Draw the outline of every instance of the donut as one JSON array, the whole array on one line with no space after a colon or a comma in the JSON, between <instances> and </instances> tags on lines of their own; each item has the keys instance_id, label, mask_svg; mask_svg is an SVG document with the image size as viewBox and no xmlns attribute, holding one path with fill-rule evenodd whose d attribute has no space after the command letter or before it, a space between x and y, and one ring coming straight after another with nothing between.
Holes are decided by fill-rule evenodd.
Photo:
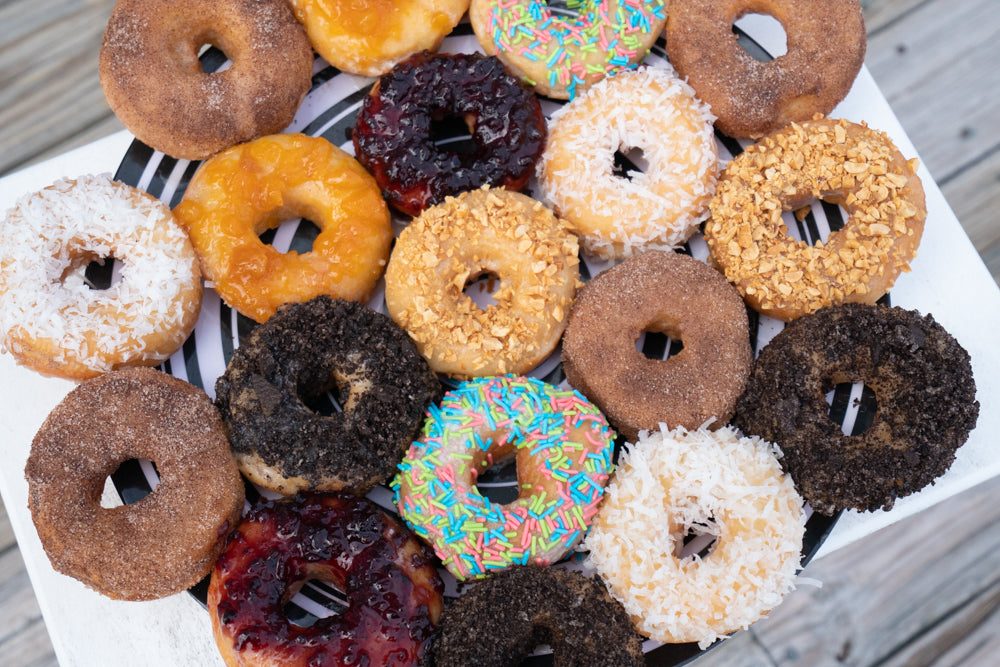
<instances>
[{"instance_id":1,"label":"donut","mask_svg":"<svg viewBox=\"0 0 1000 667\"><path fill-rule=\"evenodd\" d=\"M924 192L913 161L908 162L884 133L845 120L819 119L787 127L757 142L732 160L721 174L703 233L714 263L743 295L748 304L760 313L786 322L824 307L845 302L874 303L885 295L901 272L908 271L922 236L926 215ZM796 210L817 198L843 207L848 215L845 226L813 246L789 236L781 211Z\"/></svg>"},{"instance_id":2,"label":"donut","mask_svg":"<svg viewBox=\"0 0 1000 667\"><path fill-rule=\"evenodd\" d=\"M464 16L469 6L469 0L382 0L363 2L349 2L321 0L288 0L296 16L304 26L315 49L328 63L345 72L367 76L377 76L385 73L396 64L413 54L425 50L434 51Z\"/></svg>"},{"instance_id":3,"label":"donut","mask_svg":"<svg viewBox=\"0 0 1000 667\"><path fill-rule=\"evenodd\" d=\"M422 664L442 609L442 583L432 563L432 557L412 534L367 500L346 494L299 494L294 497L257 503L233 535L213 570L207 600L214 638L228 666L384 665L405 666ZM311 578L331 582L347 599L342 613L319 619L308 628L290 622L282 610L287 601Z\"/></svg>"},{"instance_id":4,"label":"donut","mask_svg":"<svg viewBox=\"0 0 1000 667\"><path fill-rule=\"evenodd\" d=\"M302 490L336 491L345 489L361 495L394 474L396 466L419 431L426 408L441 395L440 383L404 332L387 317L355 302L320 296L309 301L282 307L269 321L255 328L230 359L225 372L216 383L216 402L226 425L242 473L259 486L287 495ZM330 391L342 409L326 416L316 405Z\"/></svg>"},{"instance_id":5,"label":"donut","mask_svg":"<svg viewBox=\"0 0 1000 667\"><path fill-rule=\"evenodd\" d=\"M305 32L286 3L281 0L119 0L111 13L99 54L99 79L110 108L127 129L144 143L175 158L202 160L238 143L280 131L287 127L311 86L313 54ZM217 47L233 62L229 68L211 73L205 72L198 56L206 43Z\"/></svg>"},{"instance_id":6,"label":"donut","mask_svg":"<svg viewBox=\"0 0 1000 667\"><path fill-rule=\"evenodd\" d=\"M52 410L33 439L25 470L28 487L28 506L43 547L53 567L109 598L127 600L151 600L182 592L208 575L230 532L239 523L244 504L244 489L218 413L205 392L179 379L146 367L112 371L80 383ZM132 458L153 462L160 479L149 495L131 504L105 508L100 502L107 478Z\"/></svg>"},{"instance_id":7,"label":"donut","mask_svg":"<svg viewBox=\"0 0 1000 667\"><path fill-rule=\"evenodd\" d=\"M715 431L678 429L649 431L623 449L600 511L583 545L590 551L584 566L594 567L614 597L622 603L640 634L665 643L698 642L701 650L727 634L745 628L779 604L783 596L794 587L805 529L803 502L790 478L781 471L777 446L756 437L745 437L730 426ZM707 555L685 555L681 548L688 535L714 540Z\"/></svg>"},{"instance_id":8,"label":"donut","mask_svg":"<svg viewBox=\"0 0 1000 667\"><path fill-rule=\"evenodd\" d=\"M864 511L892 508L895 500L918 491L946 472L978 419L979 405L968 352L930 315L882 305L846 304L821 310L795 321L773 338L761 352L737 410L735 424L745 431L778 443L785 455L782 464L814 510L829 515L843 508ZM872 424L861 433L846 435L830 417L825 395L839 383L861 382L875 393L876 407Z\"/></svg>"},{"instance_id":9,"label":"donut","mask_svg":"<svg viewBox=\"0 0 1000 667\"><path fill-rule=\"evenodd\" d=\"M561 353L567 380L603 411L611 423L631 442L641 430L655 430L662 423L694 430L712 419L716 428L729 422L753 365L747 311L738 293L712 267L687 255L654 250L640 253L591 279L580 291L569 316ZM659 332L682 341L683 350L665 360L647 358L635 345L643 331Z\"/></svg>"},{"instance_id":10,"label":"donut","mask_svg":"<svg viewBox=\"0 0 1000 667\"><path fill-rule=\"evenodd\" d=\"M321 294L364 302L371 295L387 263L392 236L389 212L373 179L351 156L322 138L296 134L269 135L234 147L201 164L174 213L188 231L200 259L202 270L220 296L239 312L261 323L284 303L304 301ZM304 217L321 229L309 253L281 252L260 240L259 234L297 216Z\"/></svg>"},{"instance_id":11,"label":"donut","mask_svg":"<svg viewBox=\"0 0 1000 667\"><path fill-rule=\"evenodd\" d=\"M578 243L567 224L535 200L518 193L486 188L461 194L425 211L398 236L386 273L385 302L390 316L407 331L434 371L463 379L478 376L527 373L553 352L566 325L566 316L576 291L579 273ZM499 277L500 286L492 296L496 303L483 310L462 291L466 285L484 275Z\"/></svg>"},{"instance_id":12,"label":"donut","mask_svg":"<svg viewBox=\"0 0 1000 667\"><path fill-rule=\"evenodd\" d=\"M541 199L574 225L584 250L603 259L628 257L634 252L652 248L673 249L687 240L707 215L718 172L718 154L712 126L713 117L668 65L623 72L599 82L551 115L547 145L537 169ZM645 170L632 170L625 176L615 175L615 154L637 148L648 165Z\"/></svg>"},{"instance_id":13,"label":"donut","mask_svg":"<svg viewBox=\"0 0 1000 667\"><path fill-rule=\"evenodd\" d=\"M866 34L861 3L856 0L690 0L670 4L665 32L668 57L682 78L687 80L716 116L715 128L730 137L757 138L790 124L811 119L815 114L828 115L850 90L863 63L866 50ZM743 16L756 13L765 14L779 21L786 36L787 52L767 62L758 61L739 44L732 25Z\"/></svg>"},{"instance_id":14,"label":"donut","mask_svg":"<svg viewBox=\"0 0 1000 667\"><path fill-rule=\"evenodd\" d=\"M460 580L476 579L515 565L546 565L560 560L583 538L600 502L610 469L614 435L599 411L577 392L564 390L533 378L506 376L471 380L446 393L439 408L431 409L420 438L411 445L392 484L399 513L417 535L431 543L446 569ZM496 504L480 493L475 484L480 473L510 458L516 459L519 496L509 504Z\"/></svg>"},{"instance_id":15,"label":"donut","mask_svg":"<svg viewBox=\"0 0 1000 667\"><path fill-rule=\"evenodd\" d=\"M165 205L144 192L104 176L85 175L73 180L61 180L42 190L22 197L9 212L0 228L0 341L17 362L44 374L79 380L124 366L152 366L171 356L191 334L200 311L202 287L197 258L187 235ZM115 259L109 284L91 282L86 270L93 261L106 266L107 259Z\"/></svg>"},{"instance_id":16,"label":"donut","mask_svg":"<svg viewBox=\"0 0 1000 667\"><path fill-rule=\"evenodd\" d=\"M538 644L548 644L552 649L552 660L554 665L588 667L640 667L645 664L641 642L621 604L612 598L600 582L578 572L548 567L519 567L496 573L478 584L452 603L442 614L440 636L434 641L433 652L436 667L503 667L522 664Z\"/></svg>"},{"instance_id":17,"label":"donut","mask_svg":"<svg viewBox=\"0 0 1000 667\"><path fill-rule=\"evenodd\" d=\"M422 54L413 56L379 79L365 98L351 135L359 161L373 174L388 202L399 211L413 216L453 195L487 185L519 190L527 183L545 146L546 123L538 100L505 71L499 60L475 54ZM467 125L472 146L468 151L436 144L435 124L446 119L461 119Z\"/></svg>"},{"instance_id":18,"label":"donut","mask_svg":"<svg viewBox=\"0 0 1000 667\"><path fill-rule=\"evenodd\" d=\"M557 99L570 99L603 78L634 66L644 58L661 33L667 20L665 0L641 0L634 2L619 0L584 0L568 5L574 8L575 17L555 12L546 3L533 0L472 0L469 15L476 36L486 54L498 56L508 69L540 94Z\"/></svg>"}]
</instances>

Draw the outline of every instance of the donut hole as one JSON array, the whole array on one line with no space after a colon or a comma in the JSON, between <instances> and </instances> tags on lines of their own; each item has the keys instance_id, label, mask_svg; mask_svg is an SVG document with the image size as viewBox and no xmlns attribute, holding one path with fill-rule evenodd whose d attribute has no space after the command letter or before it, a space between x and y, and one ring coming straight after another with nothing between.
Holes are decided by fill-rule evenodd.
<instances>
[{"instance_id":1,"label":"donut hole","mask_svg":"<svg viewBox=\"0 0 1000 667\"><path fill-rule=\"evenodd\" d=\"M324 382L314 382L300 383L298 387L298 398L310 411L320 416L329 417L343 412L352 400L350 383L346 379L335 373Z\"/></svg>"},{"instance_id":2,"label":"donut hole","mask_svg":"<svg viewBox=\"0 0 1000 667\"><path fill-rule=\"evenodd\" d=\"M515 456L509 456L497 461L481 470L476 480L476 491L492 503L504 505L514 502L519 497L519 489L516 460Z\"/></svg>"},{"instance_id":3,"label":"donut hole","mask_svg":"<svg viewBox=\"0 0 1000 667\"><path fill-rule=\"evenodd\" d=\"M101 291L110 289L118 285L122 279L121 272L124 264L113 256L104 257L92 252L82 252L71 258L70 262L60 277L60 281L65 285L82 284L92 290Z\"/></svg>"},{"instance_id":4,"label":"donut hole","mask_svg":"<svg viewBox=\"0 0 1000 667\"><path fill-rule=\"evenodd\" d=\"M321 232L320 227L305 217L284 218L280 217L269 224L263 225L264 229L258 233L258 237L264 245L269 245L282 254L305 254L312 251L314 242Z\"/></svg>"},{"instance_id":5,"label":"donut hole","mask_svg":"<svg viewBox=\"0 0 1000 667\"><path fill-rule=\"evenodd\" d=\"M209 75L223 72L231 68L234 63L229 57L221 46L210 41L204 41L197 50L197 55L202 72Z\"/></svg>"},{"instance_id":6,"label":"donut hole","mask_svg":"<svg viewBox=\"0 0 1000 667\"><path fill-rule=\"evenodd\" d=\"M642 149L624 146L616 150L613 155L612 175L617 178L631 181L636 174L644 172L648 164Z\"/></svg>"},{"instance_id":7,"label":"donut hole","mask_svg":"<svg viewBox=\"0 0 1000 667\"><path fill-rule=\"evenodd\" d=\"M679 559L699 558L703 559L709 557L714 549L720 535L720 528L713 516L709 514L686 521L681 524L675 533L676 542L674 555Z\"/></svg>"},{"instance_id":8,"label":"donut hole","mask_svg":"<svg viewBox=\"0 0 1000 667\"><path fill-rule=\"evenodd\" d=\"M491 271L482 271L469 274L464 283L463 293L479 307L484 310L498 303L495 297L501 286L500 276Z\"/></svg>"},{"instance_id":9,"label":"donut hole","mask_svg":"<svg viewBox=\"0 0 1000 667\"><path fill-rule=\"evenodd\" d=\"M145 459L129 459L124 461L105 479L104 492L101 497L100 506L107 509L123 505L130 505L140 501L151 493L159 483L159 476L154 463Z\"/></svg>"},{"instance_id":10,"label":"donut hole","mask_svg":"<svg viewBox=\"0 0 1000 667\"><path fill-rule=\"evenodd\" d=\"M765 63L788 53L787 34L779 20L769 14L757 13L749 13L741 16L731 26L732 32L736 35L738 44L746 53L757 61ZM769 43L767 49L763 48L760 44L748 35L752 34L757 35L772 33L775 37L774 43Z\"/></svg>"},{"instance_id":11,"label":"donut hole","mask_svg":"<svg viewBox=\"0 0 1000 667\"><path fill-rule=\"evenodd\" d=\"M432 117L430 128L430 139L437 147L454 153L463 154L475 153L477 147L473 139L474 123L473 118L455 114L442 114Z\"/></svg>"},{"instance_id":12,"label":"donut hole","mask_svg":"<svg viewBox=\"0 0 1000 667\"><path fill-rule=\"evenodd\" d=\"M666 320L655 320L644 327L635 341L636 350L648 359L657 361L666 360L681 353L684 348L681 332L676 323Z\"/></svg>"},{"instance_id":13,"label":"donut hole","mask_svg":"<svg viewBox=\"0 0 1000 667\"><path fill-rule=\"evenodd\" d=\"M308 568L306 577L291 586L286 594L287 600L283 606L283 613L290 623L298 627L309 628L321 619L341 614L349 607L348 596L338 583L324 573Z\"/></svg>"},{"instance_id":14,"label":"donut hole","mask_svg":"<svg viewBox=\"0 0 1000 667\"><path fill-rule=\"evenodd\" d=\"M877 409L877 398L873 389L861 382L842 381L835 384L832 389L825 394L825 399L829 407L828 416L834 423L840 426L843 433L848 436L856 436L862 434L872 426Z\"/></svg>"}]
</instances>

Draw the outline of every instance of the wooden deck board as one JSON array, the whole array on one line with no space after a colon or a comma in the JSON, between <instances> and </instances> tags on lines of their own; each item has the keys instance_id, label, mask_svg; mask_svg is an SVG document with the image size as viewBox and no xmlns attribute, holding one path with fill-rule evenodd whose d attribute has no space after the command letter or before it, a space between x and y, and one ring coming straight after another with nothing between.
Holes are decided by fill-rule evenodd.
<instances>
[{"instance_id":1,"label":"wooden deck board","mask_svg":"<svg viewBox=\"0 0 1000 667\"><path fill-rule=\"evenodd\" d=\"M996 547L1000 542L1000 482L989 483L916 515L811 565L805 575L824 582L819 590L804 585L766 619L728 641L697 662L698 667L774 667L780 665L993 665L1000 646L1000 564ZM863 0L869 41L866 63L995 278L1000 278L1000 137L994 119L1000 116L1000 17L992 0ZM115 0L8 0L0 4L0 175L52 156L122 128L104 102L97 76L97 54L103 26ZM52 665L56 662L4 513L0 517L0 656L6 665Z\"/></svg>"}]
</instances>

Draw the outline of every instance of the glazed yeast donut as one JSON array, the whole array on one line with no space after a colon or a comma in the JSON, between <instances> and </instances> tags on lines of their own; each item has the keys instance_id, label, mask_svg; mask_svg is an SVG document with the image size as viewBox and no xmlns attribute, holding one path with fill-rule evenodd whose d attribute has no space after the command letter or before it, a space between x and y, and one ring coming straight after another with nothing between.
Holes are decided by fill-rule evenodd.
<instances>
[{"instance_id":1,"label":"glazed yeast donut","mask_svg":"<svg viewBox=\"0 0 1000 667\"><path fill-rule=\"evenodd\" d=\"M424 664L428 640L433 635L442 607L442 585L430 555L414 536L367 500L347 495L301 494L295 497L259 503L251 510L216 563L207 596L214 637L228 666L394 665L400 667ZM308 628L292 623L285 615L282 608L308 579L326 580L344 592L348 602L342 613L319 619Z\"/></svg>"},{"instance_id":2,"label":"glazed yeast donut","mask_svg":"<svg viewBox=\"0 0 1000 667\"><path fill-rule=\"evenodd\" d=\"M22 364L40 372L78 380L123 366L154 365L169 357L186 339L197 321L202 295L201 276L191 243L166 206L144 192L102 176L82 176L75 180L63 180L19 200L0 227L0 332L3 346ZM105 290L87 285L87 264L111 258L115 260L120 275Z\"/></svg>"},{"instance_id":3,"label":"glazed yeast donut","mask_svg":"<svg viewBox=\"0 0 1000 667\"><path fill-rule=\"evenodd\" d=\"M375 76L383 74L410 55L424 50L435 51L445 36L456 26L469 7L469 0L369 0L365 2L330 2L323 0L288 0L297 17L302 22L315 49L328 63L345 72L367 76Z\"/></svg>"},{"instance_id":4,"label":"glazed yeast donut","mask_svg":"<svg viewBox=\"0 0 1000 667\"><path fill-rule=\"evenodd\" d=\"M579 272L578 245L567 224L533 199L517 193L485 188L450 198L420 215L398 237L386 274L386 305L390 316L408 332L434 371L462 378L510 373L523 374L534 368L554 350L564 329L569 308L576 291ZM492 296L496 303L483 310L463 292L467 284L485 273L499 277L500 287Z\"/></svg>"},{"instance_id":5,"label":"glazed yeast donut","mask_svg":"<svg viewBox=\"0 0 1000 667\"><path fill-rule=\"evenodd\" d=\"M570 99L606 76L631 67L642 60L662 31L666 21L666 0L640 0L633 2L618 0L583 0L575 5L576 17L554 13L547 3L533 0L472 0L469 12L471 23L482 48L489 55L497 55L509 70L542 95L559 99Z\"/></svg>"},{"instance_id":6,"label":"glazed yeast donut","mask_svg":"<svg viewBox=\"0 0 1000 667\"><path fill-rule=\"evenodd\" d=\"M718 157L712 124L714 118L668 65L622 72L598 83L551 115L548 142L538 169L541 198L575 227L584 249L603 259L621 258L646 248L672 249L688 239L708 213L708 204L713 195L718 171ZM639 149L648 166L621 177L614 173L615 154L631 149Z\"/></svg>"},{"instance_id":7,"label":"glazed yeast donut","mask_svg":"<svg viewBox=\"0 0 1000 667\"><path fill-rule=\"evenodd\" d=\"M817 113L826 115L847 95L863 63L866 47L866 33L860 1L856 0L688 0L671 4L666 25L666 42L669 59L680 75L688 81L717 117L715 128L730 137L757 138L792 123L810 119ZM787 53L767 62L758 61L739 44L732 27L743 16L755 13L766 14L780 21L786 37Z\"/></svg>"},{"instance_id":8,"label":"glazed yeast donut","mask_svg":"<svg viewBox=\"0 0 1000 667\"><path fill-rule=\"evenodd\" d=\"M31 516L53 567L112 599L150 600L181 592L197 583L209 573L231 530L239 523L244 504L244 488L221 421L207 394L191 385L153 369L139 368L109 372L81 383L49 414L33 440L25 471ZM107 478L124 462L141 458L153 462L161 479L150 494L135 503L113 507L102 507L101 498Z\"/></svg>"},{"instance_id":9,"label":"glazed yeast donut","mask_svg":"<svg viewBox=\"0 0 1000 667\"><path fill-rule=\"evenodd\" d=\"M726 426L716 431L676 429L650 432L623 450L604 502L584 545L589 551L587 563L595 568L615 598L622 602L640 633L663 643L698 642L702 649L729 633L747 627L776 606L793 586L800 560L805 524L802 500L789 477L781 473L776 446L755 437L744 437L736 430ZM687 533L714 537L710 552L703 557L685 556L681 550Z\"/></svg>"},{"instance_id":10,"label":"glazed yeast donut","mask_svg":"<svg viewBox=\"0 0 1000 667\"><path fill-rule=\"evenodd\" d=\"M449 606L442 615L440 636L434 642L433 651L436 667L503 667L522 664L539 642L552 646L552 665L565 665L623 667L639 667L645 664L641 642L621 604L612 598L602 584L577 572L549 567L522 567L495 573L466 592Z\"/></svg>"},{"instance_id":11,"label":"glazed yeast donut","mask_svg":"<svg viewBox=\"0 0 1000 667\"><path fill-rule=\"evenodd\" d=\"M779 444L785 455L782 463L814 510L831 515L838 510L852 508L862 511L891 508L896 499L916 492L947 471L978 418L979 406L968 353L931 316L879 305L847 304L822 310L793 322L770 341L760 354L745 392L738 405L735 423L746 432L760 435ZM847 436L830 417L825 395L839 383L862 382L875 393L877 407L872 424L865 431Z\"/></svg>"},{"instance_id":12,"label":"glazed yeast donut","mask_svg":"<svg viewBox=\"0 0 1000 667\"><path fill-rule=\"evenodd\" d=\"M716 427L729 422L753 364L746 309L737 292L713 268L687 255L649 250L597 275L581 289L572 309L562 345L563 368L570 384L592 400L624 436L633 441L641 430L657 429L660 423L694 429L714 418ZM650 359L636 349L636 341L644 331L660 332L682 341L683 351L665 360Z\"/></svg>"},{"instance_id":13,"label":"glazed yeast donut","mask_svg":"<svg viewBox=\"0 0 1000 667\"><path fill-rule=\"evenodd\" d=\"M874 303L884 295L917 252L926 216L924 193L914 162L908 162L885 134L845 120L821 119L790 126L763 139L733 159L721 175L704 233L713 261L756 311L786 322L826 306L847 302ZM789 236L781 212L798 209L817 198L843 206L849 216L845 226L813 246Z\"/></svg>"},{"instance_id":14,"label":"glazed yeast donut","mask_svg":"<svg viewBox=\"0 0 1000 667\"><path fill-rule=\"evenodd\" d=\"M546 565L562 558L582 539L599 505L610 469L614 435L599 411L576 392L563 390L535 379L507 376L472 380L445 394L439 409L431 409L421 438L412 444L393 483L401 516L419 536L430 542L448 570L459 580L482 578L491 572L517 565ZM476 489L478 473L508 458L516 456L519 498L505 505L494 504Z\"/></svg>"},{"instance_id":15,"label":"glazed yeast donut","mask_svg":"<svg viewBox=\"0 0 1000 667\"><path fill-rule=\"evenodd\" d=\"M321 294L362 301L371 294L387 263L392 236L389 213L373 179L356 160L324 139L297 134L271 135L230 149L201 164L174 213L187 229L200 258L202 270L220 296L239 312L259 322L265 321L283 303L304 301ZM260 240L261 233L299 215L321 228L309 253L281 252Z\"/></svg>"},{"instance_id":16,"label":"glazed yeast donut","mask_svg":"<svg viewBox=\"0 0 1000 667\"><path fill-rule=\"evenodd\" d=\"M485 185L519 190L526 184L545 145L546 123L537 97L521 87L496 58L485 58L477 54L423 54L416 55L394 68L372 87L358 114L352 136L357 158L374 176L389 204L408 215L415 215L450 196ZM462 118L468 127L473 150L461 151L437 144L434 129L435 121L452 117Z\"/></svg>"},{"instance_id":17,"label":"glazed yeast donut","mask_svg":"<svg viewBox=\"0 0 1000 667\"><path fill-rule=\"evenodd\" d=\"M235 351L223 376L216 382L216 403L223 415L241 470L253 483L286 495L302 490L349 490L361 495L391 476L406 449L419 432L425 410L440 394L440 383L404 332L387 317L358 303L321 296L306 302L284 306L267 322L255 328L248 339ZM330 391L340 398L341 410L325 415L309 407Z\"/></svg>"},{"instance_id":18,"label":"glazed yeast donut","mask_svg":"<svg viewBox=\"0 0 1000 667\"><path fill-rule=\"evenodd\" d=\"M280 131L288 126L311 85L313 55L307 36L283 0L121 0L115 6L105 32L99 58L100 81L109 105L121 122L141 141L176 158L201 160L235 144ZM199 59L200 50L208 43L217 47L233 62L228 69L206 74Z\"/></svg>"}]
</instances>

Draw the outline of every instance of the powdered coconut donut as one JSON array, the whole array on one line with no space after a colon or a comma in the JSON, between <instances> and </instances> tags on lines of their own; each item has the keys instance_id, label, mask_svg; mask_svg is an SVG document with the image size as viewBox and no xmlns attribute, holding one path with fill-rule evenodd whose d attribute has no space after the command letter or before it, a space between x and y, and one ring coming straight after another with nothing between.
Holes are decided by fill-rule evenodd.
<instances>
[{"instance_id":1,"label":"powdered coconut donut","mask_svg":"<svg viewBox=\"0 0 1000 667\"><path fill-rule=\"evenodd\" d=\"M22 198L0 226L0 333L2 344L21 364L43 373L78 380L124 366L152 366L169 357L191 333L199 314L202 293L201 276L192 243L166 206L148 194L104 176L87 176L61 181ZM111 258L120 265L120 278L105 289L91 288L86 279L86 267L92 262Z\"/></svg>"},{"instance_id":2,"label":"powdered coconut donut","mask_svg":"<svg viewBox=\"0 0 1000 667\"><path fill-rule=\"evenodd\" d=\"M599 82L551 116L548 141L537 171L543 200L574 225L585 250L604 259L627 257L639 250L652 248L671 249L687 241L707 215L718 172L718 157L712 124L715 117L668 65L623 72ZM647 169L618 176L614 173L615 153L639 148Z\"/></svg>"},{"instance_id":3,"label":"powdered coconut donut","mask_svg":"<svg viewBox=\"0 0 1000 667\"><path fill-rule=\"evenodd\" d=\"M747 627L779 604L783 596L794 587L805 528L803 503L790 478L781 472L778 447L757 437L745 437L729 426L715 431L678 429L648 432L622 451L600 511L583 546L590 551L587 562L596 569L615 598L622 602L641 634L665 643L698 642L702 649L727 634ZM680 557L684 539L688 533L714 536L715 540L708 555Z\"/></svg>"}]
</instances>

